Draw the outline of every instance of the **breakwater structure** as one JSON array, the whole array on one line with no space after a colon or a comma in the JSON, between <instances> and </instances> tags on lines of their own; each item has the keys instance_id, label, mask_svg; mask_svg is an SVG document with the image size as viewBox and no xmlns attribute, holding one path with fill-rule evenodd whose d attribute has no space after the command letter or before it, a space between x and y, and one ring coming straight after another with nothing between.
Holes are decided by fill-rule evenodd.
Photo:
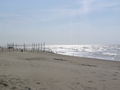
<instances>
[{"instance_id":1,"label":"breakwater structure","mask_svg":"<svg viewBox=\"0 0 120 90\"><path fill-rule=\"evenodd\" d=\"M3 46L0 46L0 51L2 52L7 51L12 52L16 51L21 52L31 51L29 52L42 52L40 51L45 52L52 52L52 50L50 48L46 47L46 43L44 41L43 43L39 43L25 44L26 43L22 44L10 43L9 43Z\"/></svg>"}]
</instances>

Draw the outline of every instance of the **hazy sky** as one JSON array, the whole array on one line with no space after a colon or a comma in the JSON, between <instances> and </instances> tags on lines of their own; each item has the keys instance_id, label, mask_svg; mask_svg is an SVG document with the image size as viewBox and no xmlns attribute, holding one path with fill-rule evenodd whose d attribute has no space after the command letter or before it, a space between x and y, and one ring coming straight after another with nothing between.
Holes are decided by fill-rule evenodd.
<instances>
[{"instance_id":1,"label":"hazy sky","mask_svg":"<svg viewBox=\"0 0 120 90\"><path fill-rule=\"evenodd\" d=\"M44 41L49 44L111 44L116 44L116 43L120 44L120 0L0 0L0 43L14 42L19 43L25 43L40 42Z\"/></svg>"}]
</instances>

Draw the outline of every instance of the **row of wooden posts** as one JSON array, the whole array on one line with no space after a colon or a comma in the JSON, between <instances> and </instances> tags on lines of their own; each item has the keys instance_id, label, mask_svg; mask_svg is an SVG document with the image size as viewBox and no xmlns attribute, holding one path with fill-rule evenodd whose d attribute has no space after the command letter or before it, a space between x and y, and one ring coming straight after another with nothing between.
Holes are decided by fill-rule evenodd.
<instances>
[{"instance_id":1,"label":"row of wooden posts","mask_svg":"<svg viewBox=\"0 0 120 90\"><path fill-rule=\"evenodd\" d=\"M35 52L38 51L36 52L41 51L46 51L46 44L44 43L40 43L26 44L21 44L9 43L11 44L7 44L6 49L10 51L22 51L20 52L29 51Z\"/></svg>"}]
</instances>

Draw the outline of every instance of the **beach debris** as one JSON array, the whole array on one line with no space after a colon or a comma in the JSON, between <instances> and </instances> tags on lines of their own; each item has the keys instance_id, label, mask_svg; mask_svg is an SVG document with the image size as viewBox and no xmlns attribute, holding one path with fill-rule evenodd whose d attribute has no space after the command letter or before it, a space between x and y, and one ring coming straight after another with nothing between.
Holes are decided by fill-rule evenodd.
<instances>
[{"instance_id":1,"label":"beach debris","mask_svg":"<svg viewBox=\"0 0 120 90\"><path fill-rule=\"evenodd\" d=\"M63 61L68 61L61 58L54 58L54 60Z\"/></svg>"},{"instance_id":2,"label":"beach debris","mask_svg":"<svg viewBox=\"0 0 120 90\"><path fill-rule=\"evenodd\" d=\"M94 67L98 67L96 65L84 64L80 64L83 66Z\"/></svg>"}]
</instances>

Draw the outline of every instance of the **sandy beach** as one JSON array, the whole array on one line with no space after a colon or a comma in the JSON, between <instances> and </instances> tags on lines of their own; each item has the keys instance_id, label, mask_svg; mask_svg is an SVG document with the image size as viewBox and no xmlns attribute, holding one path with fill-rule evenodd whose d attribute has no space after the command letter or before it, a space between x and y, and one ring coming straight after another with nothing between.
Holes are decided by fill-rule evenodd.
<instances>
[{"instance_id":1,"label":"sandy beach","mask_svg":"<svg viewBox=\"0 0 120 90\"><path fill-rule=\"evenodd\" d=\"M75 57L69 56L59 55L51 53L43 52L36 53L28 52L0 52L0 90L120 90L120 62L117 62L101 60L86 58Z\"/></svg>"}]
</instances>

